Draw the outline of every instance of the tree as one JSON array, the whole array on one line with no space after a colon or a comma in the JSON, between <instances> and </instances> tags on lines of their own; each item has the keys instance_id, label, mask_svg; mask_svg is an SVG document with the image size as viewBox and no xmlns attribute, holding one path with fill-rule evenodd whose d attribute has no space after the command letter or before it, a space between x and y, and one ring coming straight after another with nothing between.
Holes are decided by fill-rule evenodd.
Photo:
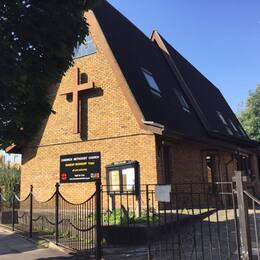
<instances>
[{"instance_id":1,"label":"tree","mask_svg":"<svg viewBox=\"0 0 260 260\"><path fill-rule=\"evenodd\" d=\"M250 93L248 98L247 99L245 109L239 114L239 118L243 126L247 132L250 137L255 140L260 141L260 85L258 85L255 91Z\"/></svg>"},{"instance_id":2,"label":"tree","mask_svg":"<svg viewBox=\"0 0 260 260\"><path fill-rule=\"evenodd\" d=\"M1 55L0 62L0 149L14 143L18 145L32 138L41 125L42 120L48 116L51 112L51 107L48 98L48 87L59 82L66 71L73 63L73 51L77 44L83 42L85 37L88 32L88 26L83 12L93 7L97 0L46 0L42 1L36 0L1 0L0 7L0 51Z\"/></svg>"}]
</instances>

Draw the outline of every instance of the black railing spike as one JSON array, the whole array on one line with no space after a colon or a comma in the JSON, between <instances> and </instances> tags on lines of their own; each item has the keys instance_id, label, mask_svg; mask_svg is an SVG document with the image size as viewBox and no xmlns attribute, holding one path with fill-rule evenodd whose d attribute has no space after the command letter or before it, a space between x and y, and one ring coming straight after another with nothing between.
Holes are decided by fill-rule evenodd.
<instances>
[{"instance_id":1,"label":"black railing spike","mask_svg":"<svg viewBox=\"0 0 260 260\"><path fill-rule=\"evenodd\" d=\"M56 246L59 242L59 209L60 211L59 206L59 185L60 187L59 183L56 183L55 188L56 186L55 197L55 240Z\"/></svg>"},{"instance_id":2,"label":"black railing spike","mask_svg":"<svg viewBox=\"0 0 260 260\"><path fill-rule=\"evenodd\" d=\"M33 189L32 184L30 188L29 203L29 235L30 239L32 237L33 229L33 195L32 191Z\"/></svg>"},{"instance_id":3,"label":"black railing spike","mask_svg":"<svg viewBox=\"0 0 260 260\"><path fill-rule=\"evenodd\" d=\"M60 184L57 182L55 185L55 192L59 193Z\"/></svg>"}]
</instances>

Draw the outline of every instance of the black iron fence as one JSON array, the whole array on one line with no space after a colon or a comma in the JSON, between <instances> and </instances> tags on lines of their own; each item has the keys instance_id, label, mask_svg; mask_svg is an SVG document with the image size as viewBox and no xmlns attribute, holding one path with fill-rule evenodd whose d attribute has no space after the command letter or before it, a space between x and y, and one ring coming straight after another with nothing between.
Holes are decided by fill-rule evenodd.
<instances>
[{"instance_id":1,"label":"black iron fence","mask_svg":"<svg viewBox=\"0 0 260 260\"><path fill-rule=\"evenodd\" d=\"M16 230L28 234L29 237L38 236L54 242L58 245L72 249L87 256L92 257L101 258L101 245L100 206L100 183L96 183L96 191L92 196L82 203L78 204L71 203L63 197L59 190L59 184L56 184L56 191L47 201L38 201L35 197L33 191L33 187L31 187L31 191L23 201L14 193L8 200L0 193L0 224L10 227L13 231Z\"/></svg>"},{"instance_id":2,"label":"black iron fence","mask_svg":"<svg viewBox=\"0 0 260 260\"><path fill-rule=\"evenodd\" d=\"M236 182L199 183L180 183L169 186L153 185L141 185L137 187L130 185L124 187L112 186L100 186L100 182L96 184L96 192L82 204L74 204L68 201L59 191L59 184L56 185L56 192L46 201L39 201L35 198L32 188L30 194L22 201L14 194L8 201L0 194L0 210L1 224L7 225L14 230L18 230L26 233L30 236L40 236L52 241L59 245L73 249L88 256L93 256L100 260L102 255L122 255L122 259L128 255L134 259L142 256L148 259L240 259L244 257L256 255L259 259L258 213L260 213L260 202L244 189L242 182L242 176L237 176Z\"/></svg>"}]
</instances>

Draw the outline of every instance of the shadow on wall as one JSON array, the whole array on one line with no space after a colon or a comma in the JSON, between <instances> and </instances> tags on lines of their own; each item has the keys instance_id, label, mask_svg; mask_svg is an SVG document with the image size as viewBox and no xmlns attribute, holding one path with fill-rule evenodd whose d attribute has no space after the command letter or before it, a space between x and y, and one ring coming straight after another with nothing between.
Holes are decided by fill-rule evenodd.
<instances>
[{"instance_id":1,"label":"shadow on wall","mask_svg":"<svg viewBox=\"0 0 260 260\"><path fill-rule=\"evenodd\" d=\"M40 143L48 121L48 118L47 118L43 120L42 125L37 135L29 142L23 145L22 152L23 155L22 160L22 164L23 164L29 161L34 158L37 152L37 148L39 144ZM57 94L60 84L56 84L56 85L51 86L49 90L49 102L52 108L57 95ZM24 150L28 151L26 152L28 153L24 154Z\"/></svg>"},{"instance_id":2,"label":"shadow on wall","mask_svg":"<svg viewBox=\"0 0 260 260\"><path fill-rule=\"evenodd\" d=\"M103 96L103 91L100 87L96 87L96 88L92 90L86 94L80 94L81 103L80 112L81 117L80 124L81 133L80 136L82 141L84 141L88 139L88 114L87 116L88 110L88 98ZM42 123L42 125L38 134L34 137L32 141L24 145L22 152L22 154L25 149L27 151L25 155L23 157L22 162L23 164L29 161L35 157L36 155L38 146L40 143L46 128L48 122L48 118L46 118ZM58 90L60 85L58 84L50 88L49 92L51 93L49 97L49 100L52 107L56 98ZM73 102L72 95L68 95L66 100L65 98L63 102ZM73 111L70 112L73 113Z\"/></svg>"}]
</instances>

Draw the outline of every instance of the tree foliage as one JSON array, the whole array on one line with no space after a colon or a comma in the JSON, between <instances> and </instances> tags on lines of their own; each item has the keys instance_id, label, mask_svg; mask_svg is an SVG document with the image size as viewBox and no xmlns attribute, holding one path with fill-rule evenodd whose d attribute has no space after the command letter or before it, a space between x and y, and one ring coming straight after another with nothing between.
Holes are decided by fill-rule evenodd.
<instances>
[{"instance_id":1,"label":"tree foliage","mask_svg":"<svg viewBox=\"0 0 260 260\"><path fill-rule=\"evenodd\" d=\"M14 143L18 145L31 138L36 133L40 126L43 119L47 117L51 112L51 108L48 98L48 87L59 82L66 71L73 63L73 50L77 44L83 42L86 34L88 34L88 27L84 16L84 12L93 6L97 1L93 0L46 0L42 1L36 0L1 0L0 5L0 51L1 55L0 62L0 149Z\"/></svg>"},{"instance_id":2,"label":"tree foliage","mask_svg":"<svg viewBox=\"0 0 260 260\"><path fill-rule=\"evenodd\" d=\"M243 126L247 132L250 137L255 140L260 141L260 85L258 85L255 91L250 93L249 97L247 99L245 109L239 114L239 118Z\"/></svg>"}]
</instances>

